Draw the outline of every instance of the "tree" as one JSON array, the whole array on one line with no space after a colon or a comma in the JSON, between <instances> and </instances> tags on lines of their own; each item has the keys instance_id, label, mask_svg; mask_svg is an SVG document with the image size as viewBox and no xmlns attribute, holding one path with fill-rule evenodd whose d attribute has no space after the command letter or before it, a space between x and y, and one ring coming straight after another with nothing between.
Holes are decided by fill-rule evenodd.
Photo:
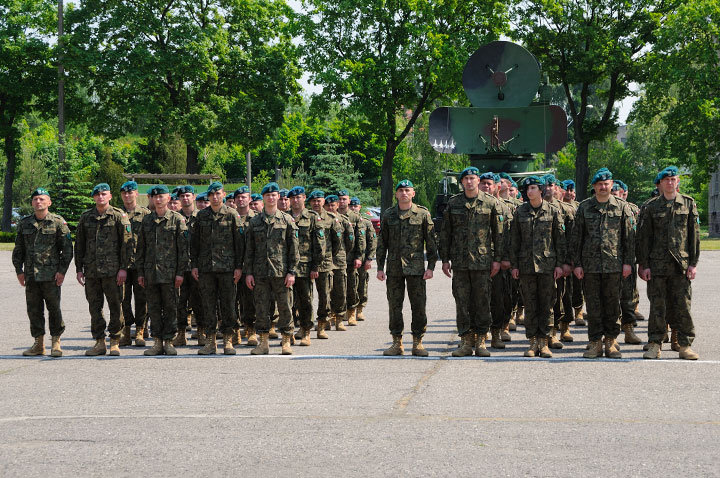
<instances>
[{"instance_id":1,"label":"tree","mask_svg":"<svg viewBox=\"0 0 720 478\"><path fill-rule=\"evenodd\" d=\"M48 107L54 84L57 78L52 62L52 50L48 41L48 33L53 29L56 16L53 2L46 0L9 0L0 4L0 138L4 143L3 149L6 161L3 195L2 231L9 231L11 227L13 183L15 179L18 132L15 123L34 107Z\"/></svg>"},{"instance_id":2,"label":"tree","mask_svg":"<svg viewBox=\"0 0 720 478\"><path fill-rule=\"evenodd\" d=\"M439 98L462 96L461 72L471 53L482 44L497 38L506 28L505 10L502 3L452 0L442 2L424 0L304 0L306 13L300 16L299 24L305 44L304 64L311 74L311 81L325 87L316 100L321 106L332 101L347 104L350 111L368 119L367 125L384 144L381 179L381 201L383 210L391 205L393 196L392 172L396 150L412 129L418 117Z\"/></svg>"},{"instance_id":3,"label":"tree","mask_svg":"<svg viewBox=\"0 0 720 478\"><path fill-rule=\"evenodd\" d=\"M530 0L516 3L511 15L517 27L513 33L516 38L522 40L541 63L551 82L559 82L565 91L577 154L575 177L579 199L586 197L589 180L588 153L591 141L602 140L617 130L615 103L630 95L629 84L642 78L642 71L647 64L650 47L666 13L673 10L680 2L675 0L587 0L580 2L573 0ZM598 114L591 114L589 98L593 93L602 100L601 104L592 105ZM573 94L573 88L579 89L579 94Z\"/></svg>"},{"instance_id":4,"label":"tree","mask_svg":"<svg viewBox=\"0 0 720 478\"><path fill-rule=\"evenodd\" d=\"M169 137L178 132L186 144L186 172L199 173L199 149L213 141L226 141L248 147L259 146L281 121L287 103L298 91L297 78L301 75L297 66L297 55L287 28L287 18L292 13L282 0L87 0L67 17L71 32L67 40L66 65L79 98L86 98L82 111L74 111L76 119L82 118L105 134L117 136L130 132L141 132L151 137Z\"/></svg>"}]
</instances>

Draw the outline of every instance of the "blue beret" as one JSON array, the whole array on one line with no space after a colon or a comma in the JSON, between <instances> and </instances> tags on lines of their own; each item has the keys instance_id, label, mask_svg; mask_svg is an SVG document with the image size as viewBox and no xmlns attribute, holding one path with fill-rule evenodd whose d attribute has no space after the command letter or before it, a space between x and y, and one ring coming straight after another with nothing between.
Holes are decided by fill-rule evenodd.
<instances>
[{"instance_id":1,"label":"blue beret","mask_svg":"<svg viewBox=\"0 0 720 478\"><path fill-rule=\"evenodd\" d=\"M501 178L499 174L494 174L493 177L493 179L495 183L499 183L501 182Z\"/></svg>"},{"instance_id":2,"label":"blue beret","mask_svg":"<svg viewBox=\"0 0 720 478\"><path fill-rule=\"evenodd\" d=\"M535 175L531 175L523 179L522 183L521 184L523 188L526 188L531 185L536 185L541 186L545 185L545 181L544 178L539 177Z\"/></svg>"},{"instance_id":3,"label":"blue beret","mask_svg":"<svg viewBox=\"0 0 720 478\"><path fill-rule=\"evenodd\" d=\"M195 190L193 186L189 185L183 185L185 186L180 186L176 188L176 192L178 195L187 193L191 193L194 194Z\"/></svg>"},{"instance_id":4,"label":"blue beret","mask_svg":"<svg viewBox=\"0 0 720 478\"><path fill-rule=\"evenodd\" d=\"M234 199L235 193L233 192L231 192L226 195L225 200L230 199Z\"/></svg>"},{"instance_id":5,"label":"blue beret","mask_svg":"<svg viewBox=\"0 0 720 478\"><path fill-rule=\"evenodd\" d=\"M499 175L501 179L505 179L512 182L512 178L509 174L505 172L500 172Z\"/></svg>"},{"instance_id":6,"label":"blue beret","mask_svg":"<svg viewBox=\"0 0 720 478\"><path fill-rule=\"evenodd\" d=\"M284 188L278 191L280 197L287 198L288 196L289 190Z\"/></svg>"},{"instance_id":7,"label":"blue beret","mask_svg":"<svg viewBox=\"0 0 720 478\"><path fill-rule=\"evenodd\" d=\"M274 182L269 182L271 183L268 183L262 188L261 195L264 195L268 193L275 192L279 192L280 190L279 186L278 184Z\"/></svg>"},{"instance_id":8,"label":"blue beret","mask_svg":"<svg viewBox=\"0 0 720 478\"><path fill-rule=\"evenodd\" d=\"M216 192L222 190L223 186L220 182L216 181L210 184L207 189L206 193Z\"/></svg>"},{"instance_id":9,"label":"blue beret","mask_svg":"<svg viewBox=\"0 0 720 478\"><path fill-rule=\"evenodd\" d=\"M461 181L465 176L471 175L475 175L479 176L480 174L478 168L472 166L467 168L466 168L459 174L459 178L457 178Z\"/></svg>"},{"instance_id":10,"label":"blue beret","mask_svg":"<svg viewBox=\"0 0 720 478\"><path fill-rule=\"evenodd\" d=\"M337 202L339 198L338 197L337 195L329 195L325 197L325 202L328 203L332 203Z\"/></svg>"},{"instance_id":11,"label":"blue beret","mask_svg":"<svg viewBox=\"0 0 720 478\"><path fill-rule=\"evenodd\" d=\"M361 203L359 198L357 197L352 197L349 204L352 205L360 205Z\"/></svg>"},{"instance_id":12,"label":"blue beret","mask_svg":"<svg viewBox=\"0 0 720 478\"><path fill-rule=\"evenodd\" d=\"M404 179L400 181L399 181L396 186L396 191L400 188L414 188L413 184L410 180Z\"/></svg>"},{"instance_id":13,"label":"blue beret","mask_svg":"<svg viewBox=\"0 0 720 478\"><path fill-rule=\"evenodd\" d=\"M245 185L243 185L235 190L234 194L236 195L243 194L247 194L251 193L251 190L249 186Z\"/></svg>"},{"instance_id":14,"label":"blue beret","mask_svg":"<svg viewBox=\"0 0 720 478\"><path fill-rule=\"evenodd\" d=\"M346 189L341 189L337 191L336 196L340 197L341 196L349 196L349 191Z\"/></svg>"},{"instance_id":15,"label":"blue beret","mask_svg":"<svg viewBox=\"0 0 720 478\"><path fill-rule=\"evenodd\" d=\"M253 193L251 196L251 202L260 201L262 201L262 197L261 195L257 193Z\"/></svg>"},{"instance_id":16,"label":"blue beret","mask_svg":"<svg viewBox=\"0 0 720 478\"><path fill-rule=\"evenodd\" d=\"M567 188L565 184L561 181L557 180L556 183L556 185L560 188L564 190L567 190Z\"/></svg>"},{"instance_id":17,"label":"blue beret","mask_svg":"<svg viewBox=\"0 0 720 478\"><path fill-rule=\"evenodd\" d=\"M323 198L326 196L325 195L324 191L320 190L313 190L310 194L308 198L311 199L319 198Z\"/></svg>"},{"instance_id":18,"label":"blue beret","mask_svg":"<svg viewBox=\"0 0 720 478\"><path fill-rule=\"evenodd\" d=\"M551 185L558 184L558 180L556 178L553 174L547 174L542 177L546 185Z\"/></svg>"},{"instance_id":19,"label":"blue beret","mask_svg":"<svg viewBox=\"0 0 720 478\"><path fill-rule=\"evenodd\" d=\"M195 200L198 201L207 201L207 194L206 192L202 192L202 193L197 194Z\"/></svg>"},{"instance_id":20,"label":"blue beret","mask_svg":"<svg viewBox=\"0 0 720 478\"><path fill-rule=\"evenodd\" d=\"M600 181L611 180L613 179L612 174L607 168L600 168L593 177L590 185L594 185L596 182Z\"/></svg>"},{"instance_id":21,"label":"blue beret","mask_svg":"<svg viewBox=\"0 0 720 478\"><path fill-rule=\"evenodd\" d=\"M562 181L565 190L574 190L575 188L575 183L573 180L569 179Z\"/></svg>"},{"instance_id":22,"label":"blue beret","mask_svg":"<svg viewBox=\"0 0 720 478\"><path fill-rule=\"evenodd\" d=\"M490 172L486 172L480 175L479 174L479 179L482 180L492 180L493 182L495 181L495 177L494 173Z\"/></svg>"},{"instance_id":23,"label":"blue beret","mask_svg":"<svg viewBox=\"0 0 720 478\"><path fill-rule=\"evenodd\" d=\"M513 180L511 178L511 186L517 189L518 188L518 184Z\"/></svg>"},{"instance_id":24,"label":"blue beret","mask_svg":"<svg viewBox=\"0 0 720 478\"><path fill-rule=\"evenodd\" d=\"M94 187L92 191L92 196L93 196L98 193L104 191L110 191L110 186L106 183L100 183L95 186Z\"/></svg>"},{"instance_id":25,"label":"blue beret","mask_svg":"<svg viewBox=\"0 0 720 478\"><path fill-rule=\"evenodd\" d=\"M128 181L124 183L123 183L121 187L120 186L120 191L125 191L125 192L138 190L138 184L134 181Z\"/></svg>"},{"instance_id":26,"label":"blue beret","mask_svg":"<svg viewBox=\"0 0 720 478\"><path fill-rule=\"evenodd\" d=\"M663 179L667 177L674 177L679 175L679 169L675 166L669 166L659 172L655 179L654 183L657 184Z\"/></svg>"},{"instance_id":27,"label":"blue beret","mask_svg":"<svg viewBox=\"0 0 720 478\"><path fill-rule=\"evenodd\" d=\"M179 199L176 193L174 193L170 195L171 202L172 201L174 201L179 200Z\"/></svg>"},{"instance_id":28,"label":"blue beret","mask_svg":"<svg viewBox=\"0 0 720 478\"><path fill-rule=\"evenodd\" d=\"M165 185L156 185L149 189L147 194L150 196L153 196L161 194L169 194L169 190L167 186Z\"/></svg>"},{"instance_id":29,"label":"blue beret","mask_svg":"<svg viewBox=\"0 0 720 478\"><path fill-rule=\"evenodd\" d=\"M50 195L48 191L44 188L36 188L31 194L31 198L33 198L36 196L44 195L50 197Z\"/></svg>"},{"instance_id":30,"label":"blue beret","mask_svg":"<svg viewBox=\"0 0 720 478\"><path fill-rule=\"evenodd\" d=\"M305 188L301 186L295 186L291 188L287 194L288 199L289 198L300 195L306 195Z\"/></svg>"}]
</instances>

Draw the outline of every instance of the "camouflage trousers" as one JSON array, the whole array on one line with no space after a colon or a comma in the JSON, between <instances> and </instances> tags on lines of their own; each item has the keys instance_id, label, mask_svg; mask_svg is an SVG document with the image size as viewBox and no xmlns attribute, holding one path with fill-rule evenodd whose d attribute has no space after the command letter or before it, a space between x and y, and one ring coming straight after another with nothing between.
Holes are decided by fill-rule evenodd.
<instances>
[{"instance_id":1,"label":"camouflage trousers","mask_svg":"<svg viewBox=\"0 0 720 478\"><path fill-rule=\"evenodd\" d=\"M221 334L232 334L237 327L237 319L235 305L235 284L233 280L233 272L200 272L199 277L199 283L204 315L203 325L207 333L212 334L217 333L218 329Z\"/></svg>"},{"instance_id":2,"label":"camouflage trousers","mask_svg":"<svg viewBox=\"0 0 720 478\"><path fill-rule=\"evenodd\" d=\"M351 264L347 269L347 294L346 309L354 309L358 307L359 301L358 284L359 286L359 269L355 269Z\"/></svg>"},{"instance_id":3,"label":"camouflage trousers","mask_svg":"<svg viewBox=\"0 0 720 478\"><path fill-rule=\"evenodd\" d=\"M178 295L173 283L158 283L156 284L146 284L148 312L151 320L151 327L152 337L156 339L167 340L173 339L178 331L185 332L185 324L178 328L177 311L177 305Z\"/></svg>"},{"instance_id":4,"label":"camouflage trousers","mask_svg":"<svg viewBox=\"0 0 720 478\"><path fill-rule=\"evenodd\" d=\"M237 293L239 297L239 308L240 320L244 326L254 326L256 319L256 315L253 291L248 288L246 284L246 276L244 273L237 285Z\"/></svg>"},{"instance_id":5,"label":"camouflage trousers","mask_svg":"<svg viewBox=\"0 0 720 478\"><path fill-rule=\"evenodd\" d=\"M188 317L191 309L195 316L195 320L199 327L204 327L203 324L204 319L202 311L202 301L200 295L200 290L199 283L192 276L190 272L183 273L183 282L178 292L177 319L177 332L184 331L188 322Z\"/></svg>"},{"instance_id":6,"label":"camouflage trousers","mask_svg":"<svg viewBox=\"0 0 720 478\"><path fill-rule=\"evenodd\" d=\"M574 273L569 276L561 279L563 283L564 287L564 292L562 298L562 306L563 312L561 322L565 322L569 323L574 320L573 297L574 289L574 282L573 284Z\"/></svg>"},{"instance_id":7,"label":"camouflage trousers","mask_svg":"<svg viewBox=\"0 0 720 478\"><path fill-rule=\"evenodd\" d=\"M146 323L148 311L145 289L139 285L137 281L138 277L138 271L130 268L127 272L127 277L123 289L122 307L125 324L127 326L135 325L137 327L144 327ZM135 310L133 314L132 299L134 295L134 300Z\"/></svg>"},{"instance_id":8,"label":"camouflage trousers","mask_svg":"<svg viewBox=\"0 0 720 478\"><path fill-rule=\"evenodd\" d=\"M633 263L631 275L623 279L621 289L621 324L630 324L637 325L637 320L635 311L639 303L639 293L637 289L637 266Z\"/></svg>"},{"instance_id":9,"label":"camouflage trousers","mask_svg":"<svg viewBox=\"0 0 720 478\"><path fill-rule=\"evenodd\" d=\"M524 321L526 336L527 338L536 337L548 337L553 323L553 309L555 298L556 281L551 273L544 274L536 273L530 273L526 274L521 274L519 279L520 287L524 299L525 317Z\"/></svg>"},{"instance_id":10,"label":"camouflage trousers","mask_svg":"<svg viewBox=\"0 0 720 478\"><path fill-rule=\"evenodd\" d=\"M511 299L510 272L506 270L502 270L491 279L492 291L491 304L492 328L504 328L509 322L512 309Z\"/></svg>"},{"instance_id":11,"label":"camouflage trousers","mask_svg":"<svg viewBox=\"0 0 720 478\"><path fill-rule=\"evenodd\" d=\"M30 323L30 331L33 338L45 335L45 322L44 311L47 307L49 328L51 336L58 336L62 335L65 329L60 305L61 293L60 287L56 285L55 281L36 281L31 278L26 278L25 289L27 312Z\"/></svg>"},{"instance_id":12,"label":"camouflage trousers","mask_svg":"<svg viewBox=\"0 0 720 478\"><path fill-rule=\"evenodd\" d=\"M343 315L347 309L347 274L346 269L335 269L332 273L332 287L330 295L330 302L331 310L334 314Z\"/></svg>"},{"instance_id":13,"label":"camouflage trousers","mask_svg":"<svg viewBox=\"0 0 720 478\"><path fill-rule=\"evenodd\" d=\"M284 283L285 277L266 277L260 278L255 276L255 287L253 292L256 314L256 319L255 326L258 333L266 333L270 331L271 317L274 312L273 300L275 302L278 312L277 328L283 333L293 333L292 308L292 289L286 287Z\"/></svg>"},{"instance_id":14,"label":"camouflage trousers","mask_svg":"<svg viewBox=\"0 0 720 478\"><path fill-rule=\"evenodd\" d=\"M124 320L122 312L122 286L117 286L117 280L115 276L86 278L85 287L85 295L88 302L91 321L91 333L94 339L98 340L105 337L105 330L107 325L108 333L111 339L118 339L124 326ZM110 315L109 325L107 324L103 314L104 299L107 299Z\"/></svg>"},{"instance_id":15,"label":"camouflage trousers","mask_svg":"<svg viewBox=\"0 0 720 478\"><path fill-rule=\"evenodd\" d=\"M684 274L678 273L665 276L652 275L647 287L647 293L650 304L650 312L648 326L648 332L649 342L661 344L669 322L673 329L677 331L679 346L691 346L695 337L695 330L690 310L692 295L691 281Z\"/></svg>"},{"instance_id":16,"label":"camouflage trousers","mask_svg":"<svg viewBox=\"0 0 720 478\"><path fill-rule=\"evenodd\" d=\"M573 287L572 300L572 304L573 308L578 308L583 307L584 303L584 299L582 285L580 280L572 274L571 278L572 276Z\"/></svg>"},{"instance_id":17,"label":"camouflage trousers","mask_svg":"<svg viewBox=\"0 0 720 478\"><path fill-rule=\"evenodd\" d=\"M426 282L421 275L414 275L410 276L386 276L386 292L389 308L389 329L392 336L401 336L404 328L403 307L406 285L411 308L411 329L413 337L422 337L425 333L427 324L426 305Z\"/></svg>"},{"instance_id":18,"label":"camouflage trousers","mask_svg":"<svg viewBox=\"0 0 720 478\"><path fill-rule=\"evenodd\" d=\"M596 341L604 338L616 338L620 331L619 321L620 313L620 297L622 274L618 273L585 273L583 280L583 289L587 310L588 336L590 341Z\"/></svg>"},{"instance_id":19,"label":"camouflage trousers","mask_svg":"<svg viewBox=\"0 0 720 478\"><path fill-rule=\"evenodd\" d=\"M308 277L296 277L293 289L293 311L297 319L299 326L308 330L313 327L313 281Z\"/></svg>"},{"instance_id":20,"label":"camouflage trousers","mask_svg":"<svg viewBox=\"0 0 720 478\"><path fill-rule=\"evenodd\" d=\"M556 284L552 311L553 323L553 327L559 328L560 322L564 321L566 310L565 312L563 300L565 295L565 278L560 278L562 279L556 280Z\"/></svg>"},{"instance_id":21,"label":"camouflage trousers","mask_svg":"<svg viewBox=\"0 0 720 478\"><path fill-rule=\"evenodd\" d=\"M331 296L330 296L333 285L332 284L332 272L320 272L318 278L314 280L318 295L318 300L317 317L318 321L327 321L331 310L330 303L331 305Z\"/></svg>"},{"instance_id":22,"label":"camouflage trousers","mask_svg":"<svg viewBox=\"0 0 720 478\"><path fill-rule=\"evenodd\" d=\"M452 280L452 290L456 305L456 320L458 333L461 337L468 333L486 334L490 328L491 322L490 302L491 288L490 272L486 270L479 271L475 270L454 270Z\"/></svg>"},{"instance_id":23,"label":"camouflage trousers","mask_svg":"<svg viewBox=\"0 0 720 478\"><path fill-rule=\"evenodd\" d=\"M368 292L369 276L369 272L363 268L358 269L358 307L362 308L366 307L368 300Z\"/></svg>"},{"instance_id":24,"label":"camouflage trousers","mask_svg":"<svg viewBox=\"0 0 720 478\"><path fill-rule=\"evenodd\" d=\"M518 307L522 307L522 302L520 290L520 285L519 280L513 279L511 275L509 280L510 286L510 296L511 316L517 311Z\"/></svg>"}]
</instances>

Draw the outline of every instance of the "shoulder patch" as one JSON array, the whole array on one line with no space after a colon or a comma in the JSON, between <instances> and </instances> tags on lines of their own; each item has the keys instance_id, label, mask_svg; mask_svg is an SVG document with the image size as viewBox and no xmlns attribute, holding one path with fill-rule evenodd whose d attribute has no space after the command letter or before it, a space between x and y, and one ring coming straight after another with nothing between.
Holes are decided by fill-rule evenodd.
<instances>
[{"instance_id":1,"label":"shoulder patch","mask_svg":"<svg viewBox=\"0 0 720 478\"><path fill-rule=\"evenodd\" d=\"M360 235L364 235L365 234L365 230L364 229L359 231Z\"/></svg>"},{"instance_id":2,"label":"shoulder patch","mask_svg":"<svg viewBox=\"0 0 720 478\"><path fill-rule=\"evenodd\" d=\"M324 238L324 230L320 229L319 231L318 229L318 236L322 238L323 236Z\"/></svg>"},{"instance_id":3,"label":"shoulder patch","mask_svg":"<svg viewBox=\"0 0 720 478\"><path fill-rule=\"evenodd\" d=\"M502 214L498 216L498 218L499 222L503 222L504 221L504 217Z\"/></svg>"},{"instance_id":4,"label":"shoulder patch","mask_svg":"<svg viewBox=\"0 0 720 478\"><path fill-rule=\"evenodd\" d=\"M125 230L126 228L126 232L131 232L131 227L130 225L126 225Z\"/></svg>"}]
</instances>

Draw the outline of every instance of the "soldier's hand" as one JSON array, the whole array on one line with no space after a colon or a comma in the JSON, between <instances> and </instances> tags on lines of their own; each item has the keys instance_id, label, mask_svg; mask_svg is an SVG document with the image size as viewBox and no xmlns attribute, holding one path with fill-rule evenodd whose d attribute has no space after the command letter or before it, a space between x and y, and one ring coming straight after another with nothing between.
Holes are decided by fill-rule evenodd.
<instances>
[{"instance_id":1,"label":"soldier's hand","mask_svg":"<svg viewBox=\"0 0 720 478\"><path fill-rule=\"evenodd\" d=\"M584 276L584 271L582 267L577 267L574 269L574 273L575 277L579 280L582 280Z\"/></svg>"},{"instance_id":2,"label":"soldier's hand","mask_svg":"<svg viewBox=\"0 0 720 478\"><path fill-rule=\"evenodd\" d=\"M514 280L515 278L515 280L519 279L519 269L515 268L516 269L512 269L511 274Z\"/></svg>"},{"instance_id":3,"label":"soldier's hand","mask_svg":"<svg viewBox=\"0 0 720 478\"><path fill-rule=\"evenodd\" d=\"M366 260L364 264L364 270L370 270L372 267L372 261L370 260Z\"/></svg>"},{"instance_id":4,"label":"soldier's hand","mask_svg":"<svg viewBox=\"0 0 720 478\"><path fill-rule=\"evenodd\" d=\"M382 272L381 270L379 271L378 271L376 276L378 280L383 281L385 281L386 277L386 275L383 270Z\"/></svg>"},{"instance_id":5,"label":"soldier's hand","mask_svg":"<svg viewBox=\"0 0 720 478\"><path fill-rule=\"evenodd\" d=\"M554 270L554 278L556 281L561 278L564 277L564 273L562 267L555 267Z\"/></svg>"},{"instance_id":6,"label":"soldier's hand","mask_svg":"<svg viewBox=\"0 0 720 478\"><path fill-rule=\"evenodd\" d=\"M120 286L124 284L126 280L127 276L127 271L123 269L119 269L117 275L117 285Z\"/></svg>"},{"instance_id":7,"label":"soldier's hand","mask_svg":"<svg viewBox=\"0 0 720 478\"><path fill-rule=\"evenodd\" d=\"M500 270L501 266L500 262L497 262L493 261L491 267L490 276L491 278L495 276Z\"/></svg>"},{"instance_id":8,"label":"soldier's hand","mask_svg":"<svg viewBox=\"0 0 720 478\"><path fill-rule=\"evenodd\" d=\"M183 276L180 275L175 277L175 288L178 289L181 287L184 280Z\"/></svg>"},{"instance_id":9,"label":"soldier's hand","mask_svg":"<svg viewBox=\"0 0 720 478\"><path fill-rule=\"evenodd\" d=\"M362 261L359 259L355 259L353 263L354 268L357 269L361 267L362 265Z\"/></svg>"},{"instance_id":10,"label":"soldier's hand","mask_svg":"<svg viewBox=\"0 0 720 478\"><path fill-rule=\"evenodd\" d=\"M144 277L140 276L137 279L138 284L142 287L145 288L145 282Z\"/></svg>"},{"instance_id":11,"label":"soldier's hand","mask_svg":"<svg viewBox=\"0 0 720 478\"><path fill-rule=\"evenodd\" d=\"M570 265L566 264L564 264L560 267L562 267L563 273L564 276L567 277L571 276L572 272Z\"/></svg>"},{"instance_id":12,"label":"soldier's hand","mask_svg":"<svg viewBox=\"0 0 720 478\"><path fill-rule=\"evenodd\" d=\"M433 279L433 271L429 269L425 271L423 275L423 280Z\"/></svg>"},{"instance_id":13,"label":"soldier's hand","mask_svg":"<svg viewBox=\"0 0 720 478\"><path fill-rule=\"evenodd\" d=\"M690 280L694 280L696 276L696 267L694 266L689 266L686 274L688 279Z\"/></svg>"},{"instance_id":14,"label":"soldier's hand","mask_svg":"<svg viewBox=\"0 0 720 478\"><path fill-rule=\"evenodd\" d=\"M288 273L285 278L285 287L288 288L292 287L294 285L295 281L295 275Z\"/></svg>"},{"instance_id":15,"label":"soldier's hand","mask_svg":"<svg viewBox=\"0 0 720 478\"><path fill-rule=\"evenodd\" d=\"M233 273L233 279L235 284L237 284L241 278L242 274L242 270L240 269L235 269Z\"/></svg>"},{"instance_id":16,"label":"soldier's hand","mask_svg":"<svg viewBox=\"0 0 720 478\"><path fill-rule=\"evenodd\" d=\"M444 262L442 265L442 270L445 275L450 278L452 278L452 269L450 263Z\"/></svg>"},{"instance_id":17,"label":"soldier's hand","mask_svg":"<svg viewBox=\"0 0 720 478\"><path fill-rule=\"evenodd\" d=\"M77 280L80 285L84 287L85 285L85 278L83 273L82 272L78 272L77 275Z\"/></svg>"},{"instance_id":18,"label":"soldier's hand","mask_svg":"<svg viewBox=\"0 0 720 478\"><path fill-rule=\"evenodd\" d=\"M191 272L191 274L194 279L194 280L199 281L199 272L198 268L193 268Z\"/></svg>"},{"instance_id":19,"label":"soldier's hand","mask_svg":"<svg viewBox=\"0 0 720 478\"><path fill-rule=\"evenodd\" d=\"M56 284L58 287L62 285L63 284L65 275L58 272L58 273L55 274L55 280Z\"/></svg>"},{"instance_id":20,"label":"soldier's hand","mask_svg":"<svg viewBox=\"0 0 720 478\"><path fill-rule=\"evenodd\" d=\"M312 271L311 270L310 275L311 280L314 280L318 278L319 276L319 272L317 271Z\"/></svg>"},{"instance_id":21,"label":"soldier's hand","mask_svg":"<svg viewBox=\"0 0 720 478\"><path fill-rule=\"evenodd\" d=\"M638 271L638 274L641 279L645 281L649 281L651 278L650 268L642 269L641 267Z\"/></svg>"},{"instance_id":22,"label":"soldier's hand","mask_svg":"<svg viewBox=\"0 0 720 478\"><path fill-rule=\"evenodd\" d=\"M625 264L623 264L622 270L622 274L623 278L625 278L629 277L632 273L632 269L631 265Z\"/></svg>"},{"instance_id":23,"label":"soldier's hand","mask_svg":"<svg viewBox=\"0 0 720 478\"><path fill-rule=\"evenodd\" d=\"M255 282L254 277L253 275L247 275L246 278L246 286L251 290L253 290L255 286Z\"/></svg>"},{"instance_id":24,"label":"soldier's hand","mask_svg":"<svg viewBox=\"0 0 720 478\"><path fill-rule=\"evenodd\" d=\"M501 264L501 269L504 270L508 270L510 269L511 265L510 261L502 261Z\"/></svg>"},{"instance_id":25,"label":"soldier's hand","mask_svg":"<svg viewBox=\"0 0 720 478\"><path fill-rule=\"evenodd\" d=\"M24 273L19 273L21 274L17 274L17 278L20 285L24 287L25 287L25 277Z\"/></svg>"}]
</instances>

